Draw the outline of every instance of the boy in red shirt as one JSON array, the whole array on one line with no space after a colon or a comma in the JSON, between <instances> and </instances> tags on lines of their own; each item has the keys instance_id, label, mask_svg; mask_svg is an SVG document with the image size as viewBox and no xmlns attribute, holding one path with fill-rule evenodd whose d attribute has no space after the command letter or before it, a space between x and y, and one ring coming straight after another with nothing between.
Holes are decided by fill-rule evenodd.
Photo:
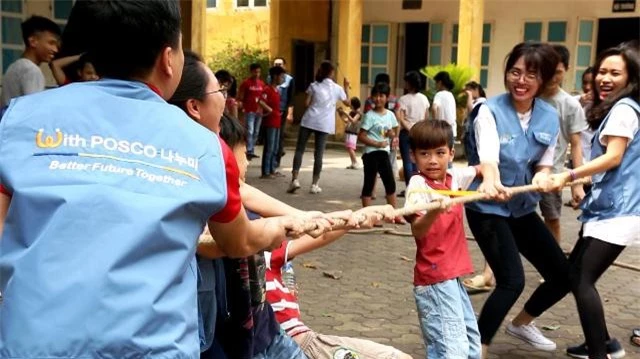
<instances>
[{"instance_id":1,"label":"boy in red shirt","mask_svg":"<svg viewBox=\"0 0 640 359\"><path fill-rule=\"evenodd\" d=\"M260 107L258 103L266 85L260 78L261 70L261 66L257 63L252 63L250 67L251 76L243 81L240 86L238 96L242 104L246 126L248 134L247 147L247 157L249 160L260 157L254 154L254 147L258 137L262 120L260 113Z\"/></svg>"},{"instance_id":2,"label":"boy in red shirt","mask_svg":"<svg viewBox=\"0 0 640 359\"><path fill-rule=\"evenodd\" d=\"M270 81L269 85L264 88L259 104L264 111L264 121L262 125L265 129L265 140L263 148L261 178L264 179L276 178L276 171L278 160L278 144L280 133L281 118L279 85L283 82L285 71L281 66L275 66L269 69L269 77Z\"/></svg>"},{"instance_id":3,"label":"boy in red shirt","mask_svg":"<svg viewBox=\"0 0 640 359\"><path fill-rule=\"evenodd\" d=\"M457 205L447 208L443 205L441 210L419 213L410 217L411 229L417 245L416 260L414 271L414 293L420 322L428 358L433 359L470 358L479 359L481 355L480 336L475 315L466 291L459 278L473 272L472 265L466 242L463 220L463 205ZM416 163L419 172L410 179L406 192L405 207L440 200L446 201L446 197L437 194L437 190L465 190L478 174L479 167L447 168L454 157L452 127L443 120L420 121L412 127L409 134L412 160Z\"/></svg>"}]
</instances>

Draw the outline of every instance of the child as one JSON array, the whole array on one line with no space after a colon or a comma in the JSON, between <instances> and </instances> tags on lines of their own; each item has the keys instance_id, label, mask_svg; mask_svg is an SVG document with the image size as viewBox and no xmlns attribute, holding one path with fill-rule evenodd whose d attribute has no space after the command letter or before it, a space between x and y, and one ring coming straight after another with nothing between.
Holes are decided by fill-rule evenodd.
<instances>
[{"instance_id":1,"label":"child","mask_svg":"<svg viewBox=\"0 0 640 359\"><path fill-rule=\"evenodd\" d=\"M361 169L357 162L355 150L356 150L357 139L362 115L360 111L361 103L357 97L350 98L351 111L347 114L342 107L338 110L342 118L346 125L345 132L345 145L351 160L351 165L346 168L348 169Z\"/></svg>"},{"instance_id":2,"label":"child","mask_svg":"<svg viewBox=\"0 0 640 359\"><path fill-rule=\"evenodd\" d=\"M378 83L372 88L371 97L374 103L374 109L366 113L359 132L358 140L365 144L365 148L363 157L364 171L364 181L361 195L363 208L371 205L373 188L379 172L385 188L387 203L391 205L395 208L396 204L396 184L389 157L390 146L389 145L389 138L395 137L398 124L394 113L385 108L390 91L389 85L382 83ZM404 224L406 223L400 216L394 221L399 224Z\"/></svg>"},{"instance_id":3,"label":"child","mask_svg":"<svg viewBox=\"0 0 640 359\"><path fill-rule=\"evenodd\" d=\"M297 342L309 359L344 358L377 359L410 359L410 356L390 346L384 345L363 339L325 335L317 333L308 328L300 319L301 315L297 295L295 289L295 284L287 286L283 279L282 273L286 264L295 257L330 244L343 236L347 231L341 230L331 232L317 238L304 236L294 241L285 242L278 248L271 252L265 252L267 287L267 300L271 305L281 328ZM381 205L360 210L365 213L374 209L380 210ZM387 210L392 210L391 206L385 206Z\"/></svg>"},{"instance_id":4,"label":"child","mask_svg":"<svg viewBox=\"0 0 640 359\"><path fill-rule=\"evenodd\" d=\"M68 84L74 81L91 81L98 80L99 77L93 65L93 61L87 53L79 55L69 56L62 57L52 61L50 64L50 68L57 84L60 86ZM74 72L69 70L72 66L75 71L74 76L70 78L65 74L65 68L69 74Z\"/></svg>"},{"instance_id":5,"label":"child","mask_svg":"<svg viewBox=\"0 0 640 359\"><path fill-rule=\"evenodd\" d=\"M265 112L264 115L264 123L262 124L265 129L265 142L263 147L262 166L262 174L260 178L265 179L272 179L276 177L276 171L278 159L278 146L280 127L281 123L280 96L278 88L279 84L283 81L285 70L279 66L275 66L269 69L269 75L270 81L269 85L265 87L261 98L259 104Z\"/></svg>"},{"instance_id":6,"label":"child","mask_svg":"<svg viewBox=\"0 0 640 359\"><path fill-rule=\"evenodd\" d=\"M473 309L460 277L474 272L467 246L463 221L463 205L457 205L446 210L436 210L418 214L410 217L411 229L417 245L416 262L414 273L414 294L428 359L477 358L481 356L480 336ZM447 169L454 156L452 127L446 122L439 120L417 122L410 131L410 141L411 155L418 168L418 174L412 177L406 191L406 207L443 198L431 191L440 190L465 190L478 174L479 166L473 167Z\"/></svg>"}]
</instances>

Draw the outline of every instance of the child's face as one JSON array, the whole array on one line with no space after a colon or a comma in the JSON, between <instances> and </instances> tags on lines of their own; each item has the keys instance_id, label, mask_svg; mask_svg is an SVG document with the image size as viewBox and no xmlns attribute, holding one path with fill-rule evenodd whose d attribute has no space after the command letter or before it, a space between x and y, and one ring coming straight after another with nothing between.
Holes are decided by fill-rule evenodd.
<instances>
[{"instance_id":1,"label":"child's face","mask_svg":"<svg viewBox=\"0 0 640 359\"><path fill-rule=\"evenodd\" d=\"M380 109L385 107L387 100L387 94L377 93L372 95L372 100L374 103L376 109Z\"/></svg>"},{"instance_id":2,"label":"child's face","mask_svg":"<svg viewBox=\"0 0 640 359\"><path fill-rule=\"evenodd\" d=\"M246 174L248 166L248 162L246 154L246 144L237 144L233 149L234 156L236 160L239 170L239 177L241 181L245 181Z\"/></svg>"},{"instance_id":3,"label":"child's face","mask_svg":"<svg viewBox=\"0 0 640 359\"><path fill-rule=\"evenodd\" d=\"M78 74L81 81L94 81L99 79L99 77L93 65L89 62L85 63L82 69L78 70Z\"/></svg>"},{"instance_id":4,"label":"child's face","mask_svg":"<svg viewBox=\"0 0 640 359\"><path fill-rule=\"evenodd\" d=\"M455 150L445 145L431 149L417 149L410 154L416 164L418 169L423 175L432 180L443 181L445 178L449 163L453 160Z\"/></svg>"}]
</instances>

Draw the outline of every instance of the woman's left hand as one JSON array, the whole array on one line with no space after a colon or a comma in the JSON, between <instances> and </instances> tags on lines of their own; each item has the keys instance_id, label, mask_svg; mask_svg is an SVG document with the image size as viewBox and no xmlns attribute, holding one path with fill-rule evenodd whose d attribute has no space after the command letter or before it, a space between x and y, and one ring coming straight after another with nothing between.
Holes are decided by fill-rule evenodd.
<instances>
[{"instance_id":1,"label":"woman's left hand","mask_svg":"<svg viewBox=\"0 0 640 359\"><path fill-rule=\"evenodd\" d=\"M532 180L532 185L534 185L538 187L541 192L550 192L551 190L551 186L550 177L548 173L543 171L540 171L535 174Z\"/></svg>"}]
</instances>

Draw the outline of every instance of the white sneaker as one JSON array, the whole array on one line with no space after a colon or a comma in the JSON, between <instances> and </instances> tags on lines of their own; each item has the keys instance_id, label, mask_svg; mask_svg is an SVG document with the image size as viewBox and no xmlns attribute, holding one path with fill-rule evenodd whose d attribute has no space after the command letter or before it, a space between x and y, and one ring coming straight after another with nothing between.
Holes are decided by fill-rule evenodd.
<instances>
[{"instance_id":1,"label":"white sneaker","mask_svg":"<svg viewBox=\"0 0 640 359\"><path fill-rule=\"evenodd\" d=\"M288 187L287 193L294 193L295 191L301 187L299 180L295 179L290 183L289 189Z\"/></svg>"},{"instance_id":2,"label":"white sneaker","mask_svg":"<svg viewBox=\"0 0 640 359\"><path fill-rule=\"evenodd\" d=\"M318 194L322 192L322 189L316 184L312 184L310 189L310 193L313 194Z\"/></svg>"},{"instance_id":3,"label":"white sneaker","mask_svg":"<svg viewBox=\"0 0 640 359\"><path fill-rule=\"evenodd\" d=\"M550 340L543 335L535 325L534 321L527 325L517 326L513 325L510 321L506 328L506 333L510 335L520 339L528 343L537 349L545 351L554 351L556 348L556 343Z\"/></svg>"}]
</instances>

